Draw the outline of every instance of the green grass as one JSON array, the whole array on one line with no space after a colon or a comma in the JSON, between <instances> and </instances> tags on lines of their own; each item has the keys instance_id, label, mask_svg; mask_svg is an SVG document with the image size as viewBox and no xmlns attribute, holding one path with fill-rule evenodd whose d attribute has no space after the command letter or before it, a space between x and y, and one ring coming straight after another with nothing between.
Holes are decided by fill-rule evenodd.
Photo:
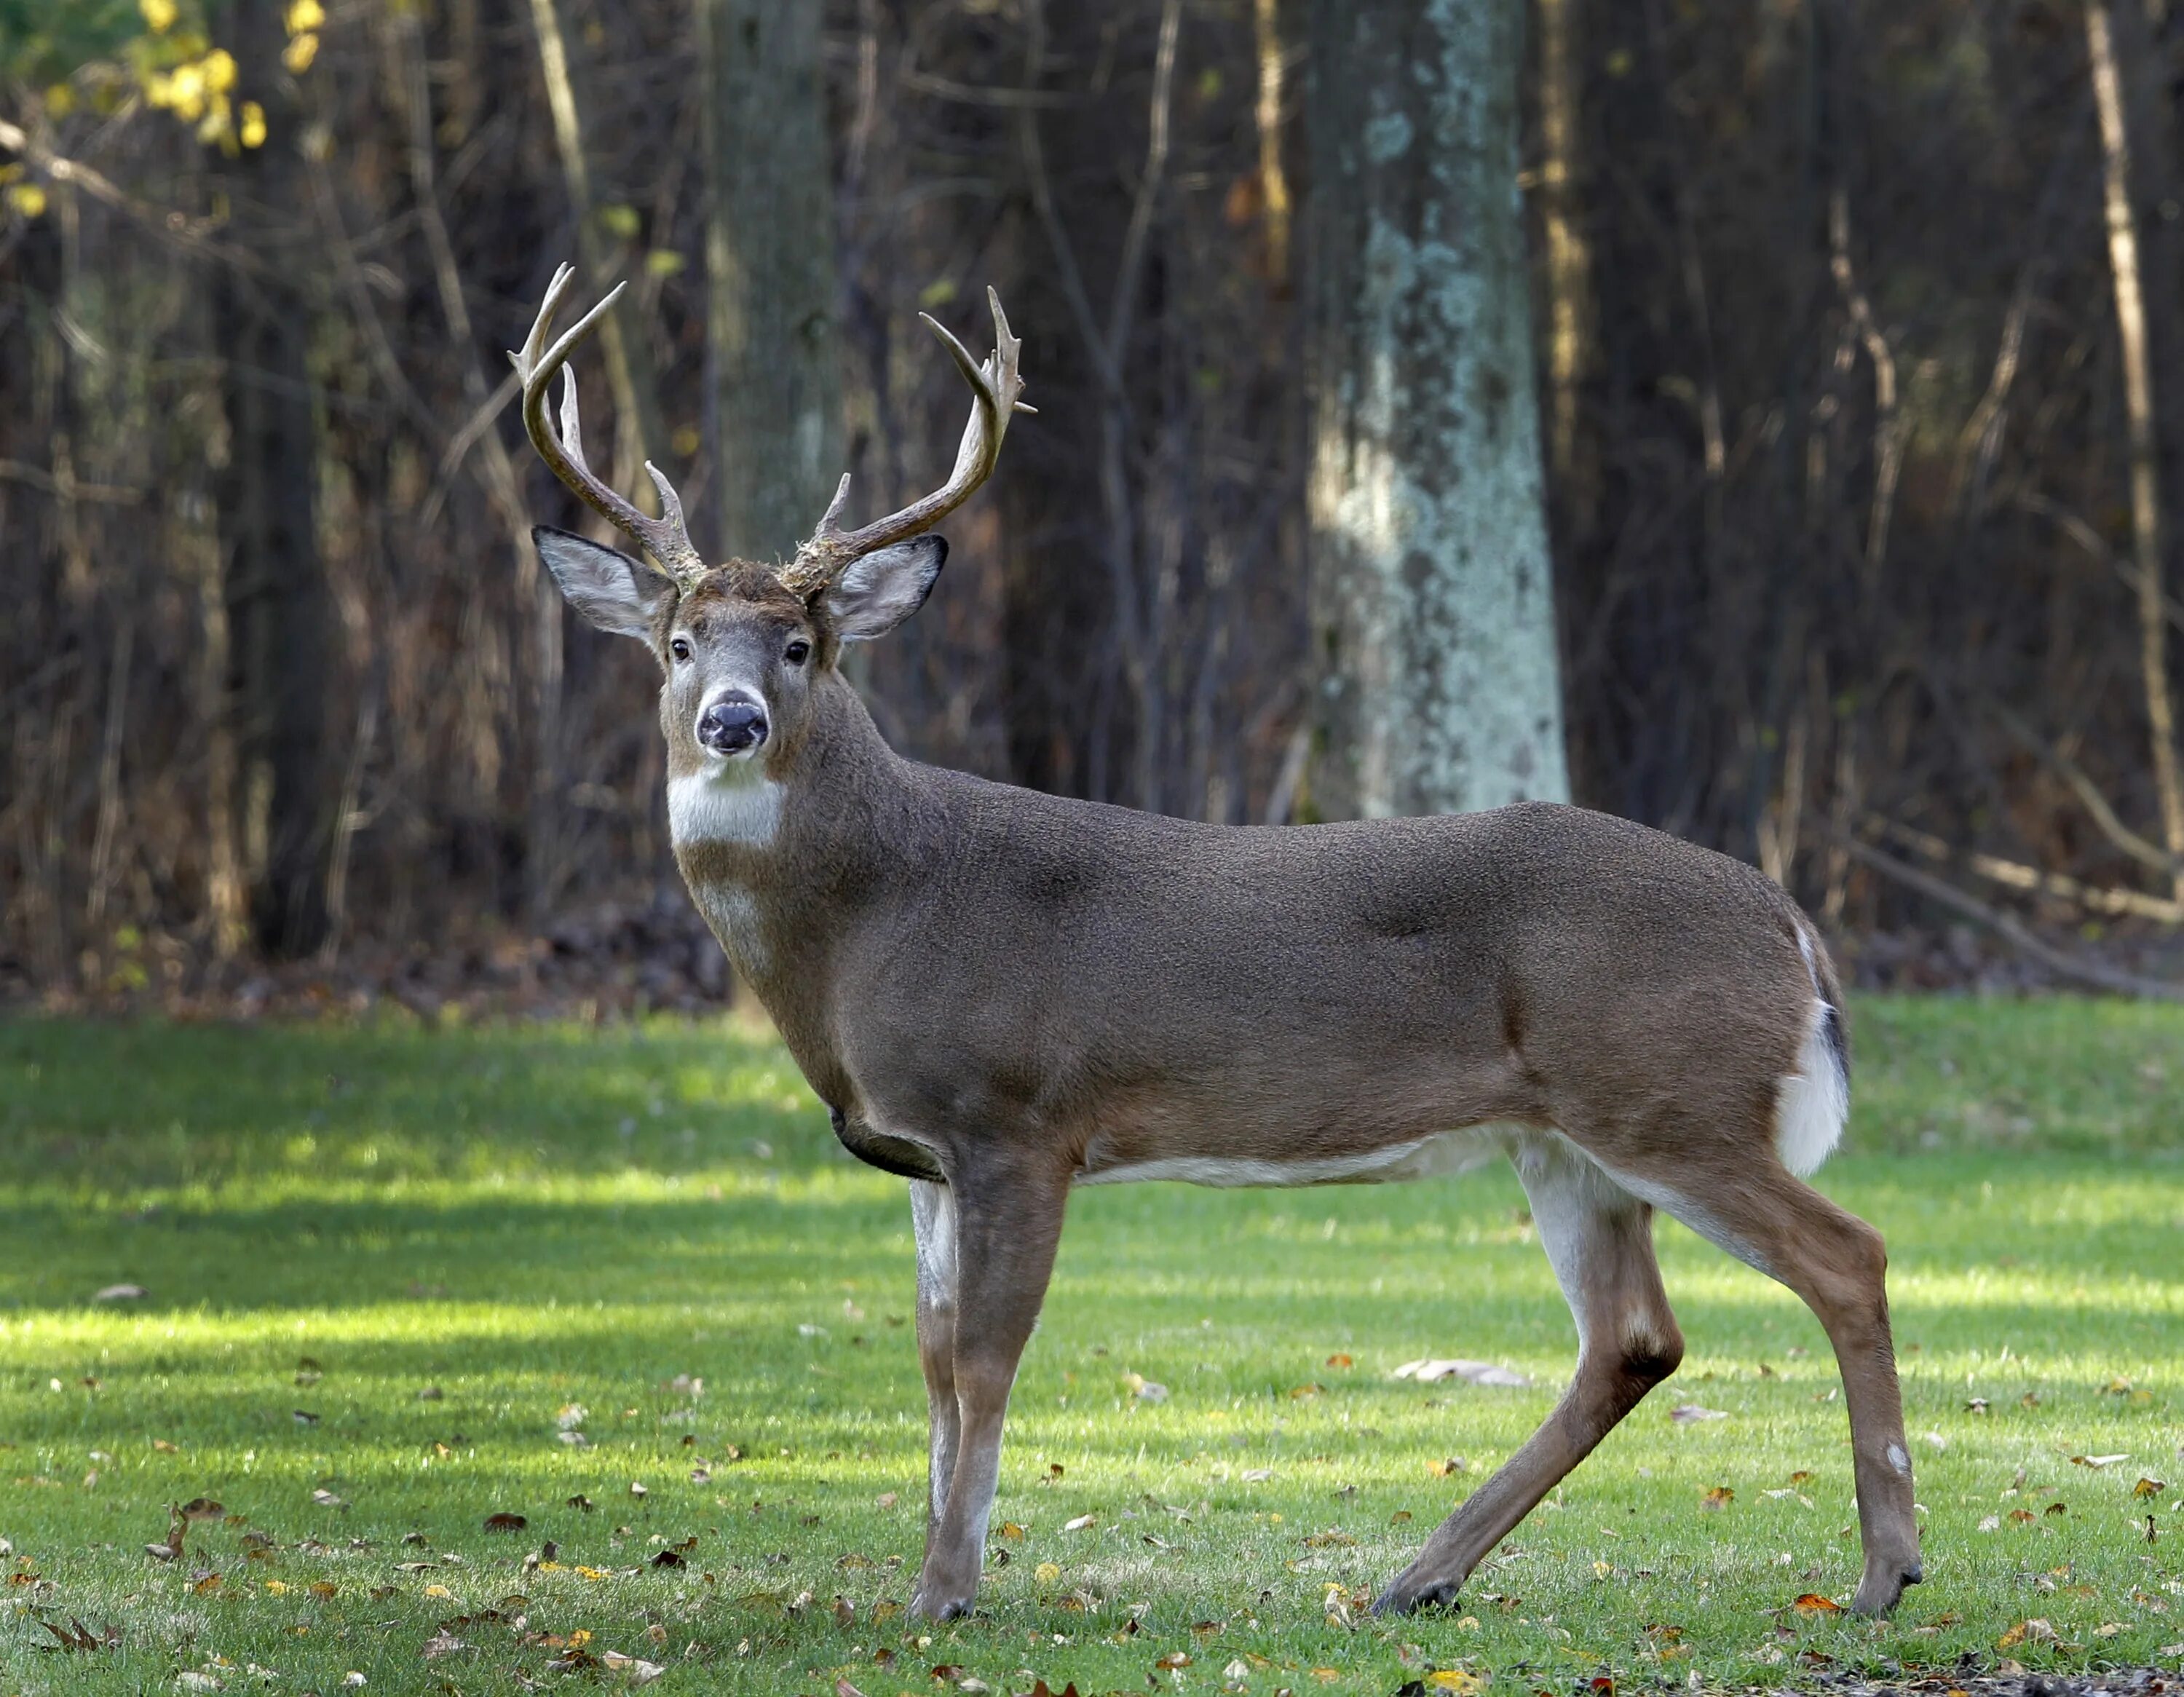
<instances>
[{"instance_id":1,"label":"green grass","mask_svg":"<svg viewBox=\"0 0 2184 1697\"><path fill-rule=\"evenodd\" d=\"M1659 1232L1669 1288L1691 1345L1685 1366L1526 1523L1446 1617L1342 1621L1546 1410L1574 1357L1570 1325L1507 1171L1420 1186L1266 1193L1134 1187L1080 1194L1014 1403L997 1522L979 1616L936 1632L901 1616L922 1539L923 1394L909 1325L912 1255L901 1185L841 1156L791 1065L767 1040L725 1024L610 1032L0 1025L0 1693L189 1689L187 1672L241 1690L334 1693L354 1670L376 1692L515 1692L566 1652L539 1634L666 1664L660 1691L937 1693L936 1666L1002 1692L1050 1687L1385 1692L1438 1668L1491 1673L1496 1690L1564 1689L1597 1673L1720 1685L1786 1682L1818 1666L1948 1665L1966 1650L2049 1669L2184 1656L2184 1016L2152 1008L1938 999L1865 1001L1852 1141L1823 1188L1886 1230L1930 1577L1886 1627L1793 1608L1802 1593L1847 1598L1858 1574L1845 1422L1825 1338L1794 1299L1671 1225ZM1535 1389L1412 1385L1388 1371L1426 1353L1507 1361ZM191 1524L181 1560L154 1562L170 1505L203 1496L227 1517ZM119 1642L98 1651L40 1652L72 1619ZM1678 1426L1668 1410L1691 1401L1729 1417ZM1158 1405L1129 1394L1129 1373L1169 1387ZM141 1302L90 1300L121 1281L148 1288ZM441 1626L468 1648L427 1659Z\"/></svg>"}]
</instances>

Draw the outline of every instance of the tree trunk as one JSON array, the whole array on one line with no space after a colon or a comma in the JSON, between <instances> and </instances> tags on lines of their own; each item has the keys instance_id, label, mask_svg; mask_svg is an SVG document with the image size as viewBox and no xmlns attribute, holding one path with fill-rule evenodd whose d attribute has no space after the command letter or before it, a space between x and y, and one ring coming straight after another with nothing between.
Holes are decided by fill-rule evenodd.
<instances>
[{"instance_id":1,"label":"tree trunk","mask_svg":"<svg viewBox=\"0 0 2184 1697\"><path fill-rule=\"evenodd\" d=\"M1598 452L1583 415L1583 387L1592 369L1597 335L1591 247L1583 217L1585 170L1579 0L1535 0L1539 26L1539 86L1541 209L1548 302L1549 455L1555 492L1571 533L1580 537L1591 532L1598 509Z\"/></svg>"},{"instance_id":2,"label":"tree trunk","mask_svg":"<svg viewBox=\"0 0 2184 1697\"><path fill-rule=\"evenodd\" d=\"M532 0L532 18L565 185L569 196L586 294L594 294L617 281L607 275L613 255L599 219L588 147L589 127L597 109L588 86L588 59L574 42L571 0ZM655 375L636 291L626 292L601 325L600 345L614 404L615 448L612 474L616 488L636 499L646 512L658 512L657 493L641 468L646 459L664 454L666 439Z\"/></svg>"},{"instance_id":3,"label":"tree trunk","mask_svg":"<svg viewBox=\"0 0 2184 1697\"><path fill-rule=\"evenodd\" d=\"M230 25L242 87L266 90L268 138L261 147L241 153L228 168L229 240L263 262L247 270L227 264L213 268L213 331L222 361L228 455L216 482L228 649L227 693L237 763L234 802L251 927L261 949L272 954L299 954L316 947L325 927L323 862L328 839L325 685L331 647L329 595L315 529L315 428L307 354L312 307L292 281L311 272L296 250L309 234L290 210L309 203L300 146L303 114L277 91L293 85L276 68L285 34L272 0L237 0Z\"/></svg>"},{"instance_id":4,"label":"tree trunk","mask_svg":"<svg viewBox=\"0 0 2184 1697\"><path fill-rule=\"evenodd\" d=\"M2181 779L2166 653L2164 563L2170 545L2160 494L2164 464L2173 468L2184 451L2179 437L2174 348L2157 350L2147 304L2150 281L2156 302L2174 302L2177 266L2174 236L2142 242L2142 233L2159 231L2165 216L2165 136L2148 133L2159 125L2159 102L2144 86L2151 58L2139 0L2088 0L2086 10L2091 70L2104 150L2104 209L2125 382L2134 561L2138 587L2142 678L2164 846L2171 856L2184 855L2184 777ZM2172 882L2174 894L2184 900L2184 874ZM2157 388L2156 363L2170 382Z\"/></svg>"},{"instance_id":5,"label":"tree trunk","mask_svg":"<svg viewBox=\"0 0 2184 1697\"><path fill-rule=\"evenodd\" d=\"M1314 648L1321 669L1321 740L1307 812L1322 818L1465 810L1568 793L1524 238L1516 186L1520 18L1518 0L1466 7L1398 0L1314 0L1308 122L1312 170L1308 243L1313 422L1310 491Z\"/></svg>"},{"instance_id":6,"label":"tree trunk","mask_svg":"<svg viewBox=\"0 0 2184 1697\"><path fill-rule=\"evenodd\" d=\"M711 492L724 555L766 560L786 558L822 515L841 469L832 185L824 125L819 8L803 0L699 0L707 189L705 229L710 380L705 421L711 449Z\"/></svg>"}]
</instances>

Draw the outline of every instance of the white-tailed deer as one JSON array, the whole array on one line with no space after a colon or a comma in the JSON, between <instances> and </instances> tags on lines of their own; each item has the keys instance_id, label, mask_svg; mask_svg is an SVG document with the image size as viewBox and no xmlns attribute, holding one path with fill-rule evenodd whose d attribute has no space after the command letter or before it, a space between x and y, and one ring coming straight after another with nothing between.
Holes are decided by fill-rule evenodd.
<instances>
[{"instance_id":1,"label":"white-tailed deer","mask_svg":"<svg viewBox=\"0 0 2184 1697\"><path fill-rule=\"evenodd\" d=\"M673 491L655 470L665 517L651 520L590 473L582 457L573 374L566 381L558 437L546 418L547 388L605 305L547 348L565 268L516 360L532 442L574 492L649 550L655 565L543 526L534 539L569 601L595 626L645 642L660 662L672 843L691 892L858 1158L909 1179L917 1257L917 1335L931 1409L928 1543L912 1607L942 1619L972 1606L996 1483L1005 1405L1044 1296L1072 1187L1145 1178L1272 1186L1419 1177L1496 1147L1512 1155L1580 1334L1575 1377L1538 1433L1441 1525L1379 1601L1388 1611L1450 1602L1477 1563L1681 1358L1651 1242L1656 1207L1789 1287L1811 1306L1831 1338L1846 1388L1865 1562L1855 1606L1885 1611L1921 1571L1878 1233L1802 1182L1836 1143L1847 1110L1847 1055L1836 976L1811 924L1777 886L1743 864L1611 815L1532 804L1469 815L1262 828L1206 826L1004 787L898 757L838 669L843 644L881 637L923 604L946 553L928 531L990 474L1021 390L1017 343L994 298L994 352L983 364L933 323L976 397L952 474L939 491L858 531L841 527L849 479L792 562L706 564L689 542Z\"/></svg>"}]
</instances>

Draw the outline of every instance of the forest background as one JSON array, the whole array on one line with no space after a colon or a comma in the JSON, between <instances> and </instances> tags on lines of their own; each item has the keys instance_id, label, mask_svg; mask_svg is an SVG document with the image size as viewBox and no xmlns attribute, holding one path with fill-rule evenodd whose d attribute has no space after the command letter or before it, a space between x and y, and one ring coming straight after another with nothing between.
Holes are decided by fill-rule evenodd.
<instances>
[{"instance_id":1,"label":"forest background","mask_svg":"<svg viewBox=\"0 0 2184 1697\"><path fill-rule=\"evenodd\" d=\"M883 730L905 752L1000 779L1211 821L1274 823L1353 810L1329 690L1329 501L1314 486L1338 342L1324 303L1368 253L1351 214L1434 192L1432 149L1416 147L1360 190L1344 147L1402 103L1402 45L1443 8L1262 0L0 0L0 998L58 1005L577 1002L595 1009L700 1006L728 994L725 965L678 893L665 837L649 659L571 620L527 544L528 526L581 517L524 444L508 364L558 263L632 284L588 364L594 458L629 488L649 456L676 475L702 546L766 553L811 529L841 468L872 512L932 487L961 425L961 385L915 320L927 309L983 348L985 287L1007 303L1034 399L989 492L953 522L951 566L922 615L858 662ZM1510 130L1514 242L1485 298L1514 303L1526 357L1481 407L1518 408L1542 472L1556 665L1546 673L1574 797L1751 860L1808 904L1866 983L2057 979L2142 988L2178 970L2184 841L2170 650L2184 623L2184 204L2175 114L2184 10L2124 0L1534 0L1488 17L1451 101ZM1449 370L1462 352L1420 336L1393 349L1406 367Z\"/></svg>"}]
</instances>

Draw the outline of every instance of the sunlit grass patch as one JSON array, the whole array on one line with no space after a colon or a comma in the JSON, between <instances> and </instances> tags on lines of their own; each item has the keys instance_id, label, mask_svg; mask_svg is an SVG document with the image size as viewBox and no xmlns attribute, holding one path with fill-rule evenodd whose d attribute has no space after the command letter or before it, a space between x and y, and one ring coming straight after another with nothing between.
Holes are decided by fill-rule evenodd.
<instances>
[{"instance_id":1,"label":"sunlit grass patch","mask_svg":"<svg viewBox=\"0 0 2184 1697\"><path fill-rule=\"evenodd\" d=\"M1594 1676L1774 1683L1826 1666L1946 1666L1967 1651L2048 1668L2184 1658L2184 1310L2183 1020L2081 1004L1886 1003L1859 1009L1860 1095L1851 1149L1823 1185L1886 1230L1930 1578L1885 1627L1836 1613L1858 1574L1846 1427L1825 1339L1794 1299L1671 1225L1659 1237L1688 1360L1523 1527L1446 1616L1375 1622L1361 1603L1545 1414L1572 1364L1571 1326L1507 1173L1400 1188L1223 1193L1154 1186L1083 1193L1016 1396L981 1615L935 1633L901 1616L923 1533L923 1392L911 1333L911 1244L900 1183L849 1163L777 1048L730 1026L613 1031L0 1027L0 1690L244 1689L511 1692L621 1656L665 1668L660 1689L799 1692L1060 1688L1387 1691L1442 1669L1521 1693ZM1429 1354L1490 1359L1530 1378L1523 1389L1392 1379L1394 1366ZM156 1560L174 1506L203 1499L173 1560Z\"/></svg>"}]
</instances>

